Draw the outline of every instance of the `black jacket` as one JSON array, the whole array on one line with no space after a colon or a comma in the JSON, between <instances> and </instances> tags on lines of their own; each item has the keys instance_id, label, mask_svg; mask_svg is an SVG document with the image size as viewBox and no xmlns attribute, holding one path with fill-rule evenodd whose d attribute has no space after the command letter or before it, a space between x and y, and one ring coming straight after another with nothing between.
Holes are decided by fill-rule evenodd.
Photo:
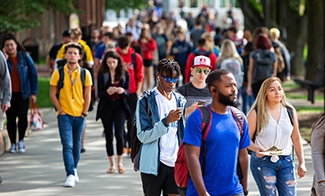
<instances>
[{"instance_id":1,"label":"black jacket","mask_svg":"<svg viewBox=\"0 0 325 196\"><path fill-rule=\"evenodd\" d=\"M108 95L107 90L111 85L111 77L109 72L105 72L107 73L99 73L98 76L97 80L98 84L98 96L100 100L99 101L96 117L96 121L100 118L101 118L103 114L103 109L104 111L105 107L109 100L107 97ZM125 111L127 112L127 117L131 112L129 106L127 102L127 97L129 94L129 74L127 70L126 69L123 77L120 82L121 86L121 87L125 89L125 94L122 95L122 99ZM105 85L104 76L106 74L108 74L108 78Z\"/></svg>"}]
</instances>

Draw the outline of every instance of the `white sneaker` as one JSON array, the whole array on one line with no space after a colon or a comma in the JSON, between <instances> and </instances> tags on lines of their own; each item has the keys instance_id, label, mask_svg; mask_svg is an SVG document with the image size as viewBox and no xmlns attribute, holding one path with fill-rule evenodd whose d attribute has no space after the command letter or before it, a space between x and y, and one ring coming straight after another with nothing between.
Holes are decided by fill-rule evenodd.
<instances>
[{"instance_id":1,"label":"white sneaker","mask_svg":"<svg viewBox=\"0 0 325 196\"><path fill-rule=\"evenodd\" d=\"M75 181L76 183L79 182L79 177L77 173L77 169L74 169L74 174L75 172L74 178L75 176Z\"/></svg>"},{"instance_id":2,"label":"white sneaker","mask_svg":"<svg viewBox=\"0 0 325 196\"><path fill-rule=\"evenodd\" d=\"M22 140L18 142L18 152L23 153L25 153L25 145L23 140Z\"/></svg>"},{"instance_id":3,"label":"white sneaker","mask_svg":"<svg viewBox=\"0 0 325 196\"><path fill-rule=\"evenodd\" d=\"M66 187L74 187L75 185L75 176L71 174L67 177L66 183L65 181L64 186Z\"/></svg>"},{"instance_id":4,"label":"white sneaker","mask_svg":"<svg viewBox=\"0 0 325 196\"><path fill-rule=\"evenodd\" d=\"M16 153L16 145L14 144L12 144L10 149L9 152L12 153Z\"/></svg>"}]
</instances>

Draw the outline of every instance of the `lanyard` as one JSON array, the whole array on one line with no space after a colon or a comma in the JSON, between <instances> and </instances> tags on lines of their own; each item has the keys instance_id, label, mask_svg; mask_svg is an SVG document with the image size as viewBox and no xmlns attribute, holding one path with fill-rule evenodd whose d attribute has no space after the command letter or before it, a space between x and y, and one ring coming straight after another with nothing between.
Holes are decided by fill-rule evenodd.
<instances>
[{"instance_id":1,"label":"lanyard","mask_svg":"<svg viewBox=\"0 0 325 196\"><path fill-rule=\"evenodd\" d=\"M74 102L74 98L73 87L74 86L76 81L77 76L76 74L76 76L72 82L72 76L71 71L68 67L69 73L69 74L71 85L72 99L73 103ZM79 69L79 65L77 68L77 74L78 74Z\"/></svg>"}]
</instances>

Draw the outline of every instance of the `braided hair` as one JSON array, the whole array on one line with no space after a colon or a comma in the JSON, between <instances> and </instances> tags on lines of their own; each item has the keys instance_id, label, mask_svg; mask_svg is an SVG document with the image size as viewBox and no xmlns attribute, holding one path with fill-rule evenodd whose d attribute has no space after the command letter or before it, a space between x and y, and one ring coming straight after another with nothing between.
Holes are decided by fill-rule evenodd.
<instances>
[{"instance_id":1,"label":"braided hair","mask_svg":"<svg viewBox=\"0 0 325 196\"><path fill-rule=\"evenodd\" d=\"M181 76L181 70L179 65L176 61L172 59L165 58L161 60L160 60L157 66L157 71L159 74L163 74L164 70L166 73L166 77L167 77L171 78L173 75L173 71L177 71L177 78L180 74Z\"/></svg>"}]
</instances>

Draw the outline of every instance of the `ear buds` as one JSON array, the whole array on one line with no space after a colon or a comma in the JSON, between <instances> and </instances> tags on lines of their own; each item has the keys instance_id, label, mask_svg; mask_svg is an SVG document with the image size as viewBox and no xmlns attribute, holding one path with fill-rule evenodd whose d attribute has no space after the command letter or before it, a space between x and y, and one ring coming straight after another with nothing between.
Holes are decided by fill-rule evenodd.
<instances>
[{"instance_id":1,"label":"ear buds","mask_svg":"<svg viewBox=\"0 0 325 196\"><path fill-rule=\"evenodd\" d=\"M216 89L213 89L213 92L216 93Z\"/></svg>"}]
</instances>

